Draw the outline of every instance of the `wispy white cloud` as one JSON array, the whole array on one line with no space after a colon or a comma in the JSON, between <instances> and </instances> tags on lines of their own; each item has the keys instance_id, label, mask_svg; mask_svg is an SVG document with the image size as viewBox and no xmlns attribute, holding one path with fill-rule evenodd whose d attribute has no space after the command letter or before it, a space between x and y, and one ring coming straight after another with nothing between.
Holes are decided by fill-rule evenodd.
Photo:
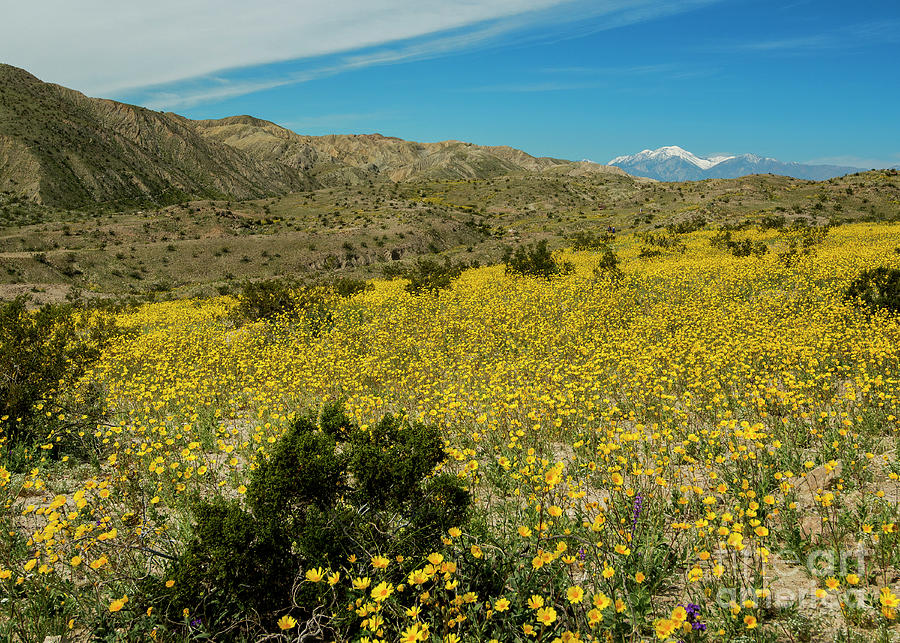
<instances>
[{"instance_id":1,"label":"wispy white cloud","mask_svg":"<svg viewBox=\"0 0 900 643\"><path fill-rule=\"evenodd\" d=\"M29 3L15 3L5 8L0 27L0 60L22 66L43 79L73 87L91 94L133 98L152 108L175 109L297 83L365 67L432 58L474 48L494 46L513 37L522 40L560 39L627 25L697 8L720 0L514 0L466 0L458 3L444 0L332 0L325 2L310 0L259 0L251 4L234 0L158 0L153 3L114 2L110 0L45 0Z\"/></svg>"},{"instance_id":2,"label":"wispy white cloud","mask_svg":"<svg viewBox=\"0 0 900 643\"><path fill-rule=\"evenodd\" d=\"M468 0L460 3L441 0L263 0L248 3L241 0L159 0L150 3L113 0L38 0L34 2L5 3L0 22L0 59L26 68L41 77L96 93L108 93L189 79L228 69L327 55L433 34L490 20L500 20L564 4L571 0Z\"/></svg>"},{"instance_id":3,"label":"wispy white cloud","mask_svg":"<svg viewBox=\"0 0 900 643\"><path fill-rule=\"evenodd\" d=\"M883 158L874 158L845 155L822 157L809 160L803 162L809 164L834 165L855 167L865 169L869 169L873 168L880 169L900 166L900 153L896 153Z\"/></svg>"},{"instance_id":4,"label":"wispy white cloud","mask_svg":"<svg viewBox=\"0 0 900 643\"><path fill-rule=\"evenodd\" d=\"M776 39L744 43L737 46L738 49L753 51L774 51L787 50L820 49L826 47L833 46L835 42L832 37L824 35L815 35L811 36L790 38Z\"/></svg>"},{"instance_id":5,"label":"wispy white cloud","mask_svg":"<svg viewBox=\"0 0 900 643\"><path fill-rule=\"evenodd\" d=\"M900 38L900 22L893 20L853 24L819 33L722 45L719 49L731 51L767 52L780 53L812 53L829 50L845 50L871 46L875 44L897 42Z\"/></svg>"}]
</instances>

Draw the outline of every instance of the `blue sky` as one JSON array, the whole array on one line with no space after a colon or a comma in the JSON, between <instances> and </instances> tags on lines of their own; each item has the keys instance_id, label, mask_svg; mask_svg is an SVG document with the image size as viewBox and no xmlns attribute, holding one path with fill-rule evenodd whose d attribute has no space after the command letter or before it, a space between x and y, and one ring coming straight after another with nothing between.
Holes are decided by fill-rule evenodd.
<instances>
[{"instance_id":1,"label":"blue sky","mask_svg":"<svg viewBox=\"0 0 900 643\"><path fill-rule=\"evenodd\" d=\"M171 0L131 7L102 0L76 3L48 0L38 9L20 6L0 30L0 60L22 66L43 79L99 95L203 119L248 113L308 134L376 132L419 141L458 139L482 144L515 146L533 154L605 162L614 156L667 145L679 145L699 155L751 152L790 161L831 162L869 167L900 164L900 72L900 2L705 0L662 2L655 0L368 0L333 0L326 6L308 1L262 0L250 9L233 0L198 0L185 5ZM15 26L43 18L48 26L36 37L25 38Z\"/></svg>"}]
</instances>

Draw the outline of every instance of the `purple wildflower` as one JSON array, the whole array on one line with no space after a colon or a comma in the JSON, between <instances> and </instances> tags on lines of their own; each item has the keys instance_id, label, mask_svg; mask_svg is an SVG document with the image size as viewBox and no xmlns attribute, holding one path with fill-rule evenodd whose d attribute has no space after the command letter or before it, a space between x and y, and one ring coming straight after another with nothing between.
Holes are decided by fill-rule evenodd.
<instances>
[{"instance_id":1,"label":"purple wildflower","mask_svg":"<svg viewBox=\"0 0 900 643\"><path fill-rule=\"evenodd\" d=\"M637 523L643 507L643 498L642 494L637 494L634 501L631 532L633 536Z\"/></svg>"}]
</instances>

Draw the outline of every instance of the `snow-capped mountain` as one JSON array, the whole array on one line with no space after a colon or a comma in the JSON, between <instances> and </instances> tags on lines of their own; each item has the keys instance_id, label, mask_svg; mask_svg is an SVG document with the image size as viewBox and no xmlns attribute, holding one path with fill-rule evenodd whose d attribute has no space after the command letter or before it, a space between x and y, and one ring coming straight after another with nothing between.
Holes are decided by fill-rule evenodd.
<instances>
[{"instance_id":1,"label":"snow-capped mountain","mask_svg":"<svg viewBox=\"0 0 900 643\"><path fill-rule=\"evenodd\" d=\"M783 162L776 159L750 154L727 156L699 157L678 146L667 146L652 150L644 150L634 155L620 156L609 161L608 165L614 165L633 175L647 177L663 181L677 181L700 180L710 178L734 178L750 174L775 174L804 179L821 180L859 171L862 168L828 165L813 165Z\"/></svg>"}]
</instances>

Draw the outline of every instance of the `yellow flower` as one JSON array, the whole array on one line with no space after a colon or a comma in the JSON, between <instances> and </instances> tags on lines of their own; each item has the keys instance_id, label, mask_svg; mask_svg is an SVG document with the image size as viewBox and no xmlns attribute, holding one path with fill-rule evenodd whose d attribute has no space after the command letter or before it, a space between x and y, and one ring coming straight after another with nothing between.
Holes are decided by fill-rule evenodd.
<instances>
[{"instance_id":1,"label":"yellow flower","mask_svg":"<svg viewBox=\"0 0 900 643\"><path fill-rule=\"evenodd\" d=\"M167 580L165 584L166 588L170 588L174 586L175 582L176 581L169 579L171 580Z\"/></svg>"},{"instance_id":2,"label":"yellow flower","mask_svg":"<svg viewBox=\"0 0 900 643\"><path fill-rule=\"evenodd\" d=\"M70 560L70 564L74 567L78 567L82 562L82 557L78 555L74 555Z\"/></svg>"},{"instance_id":3,"label":"yellow flower","mask_svg":"<svg viewBox=\"0 0 900 643\"><path fill-rule=\"evenodd\" d=\"M371 581L369 577L357 577L352 581L352 585L354 589L359 590L364 590L370 586Z\"/></svg>"},{"instance_id":4,"label":"yellow flower","mask_svg":"<svg viewBox=\"0 0 900 643\"><path fill-rule=\"evenodd\" d=\"M900 603L900 599L892 592L890 588L886 587L880 590L880 596L879 601L882 607L882 614L889 620L896 618L896 609Z\"/></svg>"},{"instance_id":5,"label":"yellow flower","mask_svg":"<svg viewBox=\"0 0 900 643\"><path fill-rule=\"evenodd\" d=\"M900 606L900 599L887 587L885 587L880 590L880 595L879 602L884 606L894 608Z\"/></svg>"},{"instance_id":6,"label":"yellow flower","mask_svg":"<svg viewBox=\"0 0 900 643\"><path fill-rule=\"evenodd\" d=\"M537 610L536 620L546 627L557 620L557 611L551 606L546 607L542 607Z\"/></svg>"},{"instance_id":7,"label":"yellow flower","mask_svg":"<svg viewBox=\"0 0 900 643\"><path fill-rule=\"evenodd\" d=\"M646 577L645 576L642 572L637 572L635 575L635 581L639 584L643 583Z\"/></svg>"},{"instance_id":8,"label":"yellow flower","mask_svg":"<svg viewBox=\"0 0 900 643\"><path fill-rule=\"evenodd\" d=\"M544 598L538 595L532 595L528 601L528 607L533 610L536 610L544 606L545 603Z\"/></svg>"},{"instance_id":9,"label":"yellow flower","mask_svg":"<svg viewBox=\"0 0 900 643\"><path fill-rule=\"evenodd\" d=\"M385 600L390 596L394 589L393 585L383 581L371 590L371 598L377 602L381 602Z\"/></svg>"},{"instance_id":10,"label":"yellow flower","mask_svg":"<svg viewBox=\"0 0 900 643\"><path fill-rule=\"evenodd\" d=\"M507 610L510 605L510 601L505 597L501 597L495 601L494 605L494 609L498 612L503 612Z\"/></svg>"},{"instance_id":11,"label":"yellow flower","mask_svg":"<svg viewBox=\"0 0 900 643\"><path fill-rule=\"evenodd\" d=\"M371 562L372 566L376 568L381 570L386 569L390 562L388 558L378 555L371 558Z\"/></svg>"},{"instance_id":12,"label":"yellow flower","mask_svg":"<svg viewBox=\"0 0 900 643\"><path fill-rule=\"evenodd\" d=\"M402 643L414 643L427 640L428 634L428 628L427 624L414 623L401 632L400 641Z\"/></svg>"},{"instance_id":13,"label":"yellow flower","mask_svg":"<svg viewBox=\"0 0 900 643\"><path fill-rule=\"evenodd\" d=\"M825 582L826 586L829 590L835 590L840 587L840 583L837 579L833 577L828 577Z\"/></svg>"},{"instance_id":14,"label":"yellow flower","mask_svg":"<svg viewBox=\"0 0 900 643\"><path fill-rule=\"evenodd\" d=\"M420 585L423 584L429 580L429 576L425 572L425 570L421 569L417 569L409 573L407 579L410 584Z\"/></svg>"},{"instance_id":15,"label":"yellow flower","mask_svg":"<svg viewBox=\"0 0 900 643\"><path fill-rule=\"evenodd\" d=\"M110 612L117 612L121 610L128 601L127 595L125 595L121 598L115 600L111 602L108 608Z\"/></svg>"},{"instance_id":16,"label":"yellow flower","mask_svg":"<svg viewBox=\"0 0 900 643\"><path fill-rule=\"evenodd\" d=\"M747 630L757 628L758 623L756 617L752 615L746 615L743 620L743 621Z\"/></svg>"},{"instance_id":17,"label":"yellow flower","mask_svg":"<svg viewBox=\"0 0 900 643\"><path fill-rule=\"evenodd\" d=\"M568 588L566 594L567 600L572 604L581 603L583 599L584 595L584 591L581 587L576 585Z\"/></svg>"},{"instance_id":18,"label":"yellow flower","mask_svg":"<svg viewBox=\"0 0 900 643\"><path fill-rule=\"evenodd\" d=\"M668 639L678 625L669 619L661 619L655 623L654 627L655 633L658 639L663 640Z\"/></svg>"},{"instance_id":19,"label":"yellow flower","mask_svg":"<svg viewBox=\"0 0 900 643\"><path fill-rule=\"evenodd\" d=\"M471 545L470 552L475 559L479 559L483 557L483 552L481 548L477 545Z\"/></svg>"},{"instance_id":20,"label":"yellow flower","mask_svg":"<svg viewBox=\"0 0 900 643\"><path fill-rule=\"evenodd\" d=\"M595 607L600 610L603 610L611 604L611 599L604 594L603 592L599 592L593 596L592 601Z\"/></svg>"},{"instance_id":21,"label":"yellow flower","mask_svg":"<svg viewBox=\"0 0 900 643\"><path fill-rule=\"evenodd\" d=\"M454 538L459 538L462 534L461 530L457 527L451 527L448 531L449 535Z\"/></svg>"},{"instance_id":22,"label":"yellow flower","mask_svg":"<svg viewBox=\"0 0 900 643\"><path fill-rule=\"evenodd\" d=\"M324 578L325 574L324 570L320 567L306 570L305 576L306 580L313 583L318 583Z\"/></svg>"},{"instance_id":23,"label":"yellow flower","mask_svg":"<svg viewBox=\"0 0 900 643\"><path fill-rule=\"evenodd\" d=\"M292 616L288 615L283 615L277 622L278 627L282 630L286 630L291 629L297 626L297 621Z\"/></svg>"}]
</instances>

